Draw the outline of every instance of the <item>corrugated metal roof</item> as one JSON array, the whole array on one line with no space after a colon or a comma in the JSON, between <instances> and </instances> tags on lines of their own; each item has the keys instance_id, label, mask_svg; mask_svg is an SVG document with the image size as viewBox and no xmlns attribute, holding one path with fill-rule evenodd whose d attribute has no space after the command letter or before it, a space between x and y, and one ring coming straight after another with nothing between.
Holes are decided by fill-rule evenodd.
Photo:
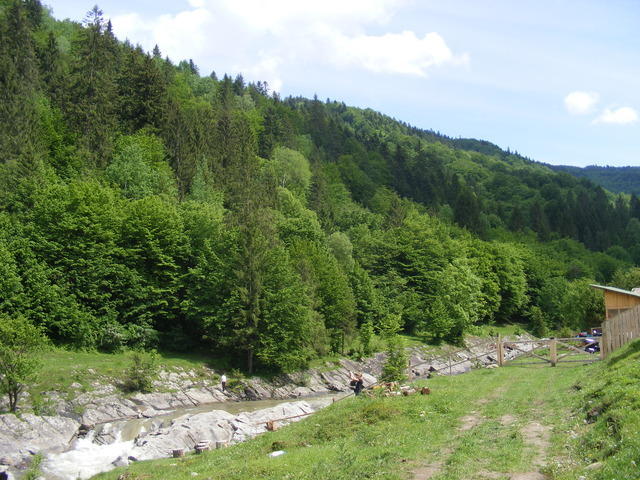
<instances>
[{"instance_id":1,"label":"corrugated metal roof","mask_svg":"<svg viewBox=\"0 0 640 480\"><path fill-rule=\"evenodd\" d=\"M597 285L595 284L590 284L591 287L599 289L604 290L610 291L635 297L640 298L640 294L629 291L626 290L613 287Z\"/></svg>"}]
</instances>

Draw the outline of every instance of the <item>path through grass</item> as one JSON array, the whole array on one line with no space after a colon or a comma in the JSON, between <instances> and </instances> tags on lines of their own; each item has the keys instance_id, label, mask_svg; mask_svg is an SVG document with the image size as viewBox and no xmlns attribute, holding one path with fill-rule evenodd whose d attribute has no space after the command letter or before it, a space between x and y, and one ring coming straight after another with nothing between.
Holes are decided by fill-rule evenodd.
<instances>
[{"instance_id":1,"label":"path through grass","mask_svg":"<svg viewBox=\"0 0 640 480\"><path fill-rule=\"evenodd\" d=\"M427 381L433 393L427 396L380 398L352 398L333 405L310 418L242 444L196 456L139 463L98 476L102 479L223 479L227 480L264 479L426 479L443 480L466 479L541 479L553 455L562 455L560 445L565 441L567 421L575 395L570 387L593 366L568 367L512 367L480 370L454 377L438 377ZM273 450L285 450L287 454L274 458L267 456Z\"/></svg>"}]
</instances>

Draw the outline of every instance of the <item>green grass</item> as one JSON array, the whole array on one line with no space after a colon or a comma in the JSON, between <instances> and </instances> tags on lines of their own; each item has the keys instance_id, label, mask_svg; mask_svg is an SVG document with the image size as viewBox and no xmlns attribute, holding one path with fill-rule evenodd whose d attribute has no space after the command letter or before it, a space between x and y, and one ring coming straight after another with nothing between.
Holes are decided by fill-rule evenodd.
<instances>
[{"instance_id":1,"label":"green grass","mask_svg":"<svg viewBox=\"0 0 640 480\"><path fill-rule=\"evenodd\" d=\"M606 361L599 364L575 386L579 400L573 421L567 423L567 428L574 432L567 445L573 453L573 461L556 467L556 475L559 480L576 480L582 477L589 480L635 480L640 478L640 340L636 340L614 354ZM584 468L590 464L594 466L601 464L600 468L588 469Z\"/></svg>"},{"instance_id":2,"label":"green grass","mask_svg":"<svg viewBox=\"0 0 640 480\"><path fill-rule=\"evenodd\" d=\"M453 377L437 377L427 381L433 393L427 396L380 398L351 398L337 403L307 419L250 441L229 448L183 458L134 463L127 469L119 469L95 477L101 479L185 479L192 478L237 480L250 478L269 479L362 479L366 478L397 479L412 478L414 470L430 464L441 464L434 480L481 478L484 471L509 478L510 473L536 470L532 462L536 455L535 448L525 441L522 430L532 422L540 422L552 428L551 449L557 451L556 447L565 441L564 422L571 415L570 408L577 392L571 388L593 366L567 368L536 367L524 368L484 369ZM462 418L471 415L478 419L477 426L461 431ZM267 456L274 449L284 449L287 454L274 458ZM504 426L504 415L513 415L513 423Z\"/></svg>"},{"instance_id":3,"label":"green grass","mask_svg":"<svg viewBox=\"0 0 640 480\"><path fill-rule=\"evenodd\" d=\"M498 335L505 337L510 337L526 333L526 326L519 324L496 324L492 325L478 325L470 327L470 333L475 336L487 338L488 337L494 337Z\"/></svg>"},{"instance_id":4,"label":"green grass","mask_svg":"<svg viewBox=\"0 0 640 480\"><path fill-rule=\"evenodd\" d=\"M109 354L103 353L70 351L59 348L55 348L45 353L42 358L42 366L35 384L31 386L30 393L37 398L40 393L55 390L72 394L71 384L76 383L81 385L80 391L92 390L92 382L110 383L122 381L125 371L132 363L132 352L126 352ZM196 354L186 354L164 353L160 352L158 362L161 368L168 371L185 370L191 370L205 375L204 367L209 365L210 358Z\"/></svg>"},{"instance_id":5,"label":"green grass","mask_svg":"<svg viewBox=\"0 0 640 480\"><path fill-rule=\"evenodd\" d=\"M41 476L40 464L41 465L43 458L41 454L35 454L32 458L28 468L25 472L23 476L23 480L35 480L39 478L43 478Z\"/></svg>"}]
</instances>

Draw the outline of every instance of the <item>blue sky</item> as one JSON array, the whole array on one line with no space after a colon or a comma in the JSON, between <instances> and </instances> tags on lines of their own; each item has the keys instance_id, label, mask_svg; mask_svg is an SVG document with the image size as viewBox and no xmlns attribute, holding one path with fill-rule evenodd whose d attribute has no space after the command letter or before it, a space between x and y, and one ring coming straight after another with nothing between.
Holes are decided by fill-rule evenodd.
<instances>
[{"instance_id":1,"label":"blue sky","mask_svg":"<svg viewBox=\"0 0 640 480\"><path fill-rule=\"evenodd\" d=\"M150 50L155 44L174 61L192 57L202 73L242 73L246 80L266 80L279 94L336 99L357 107L369 107L421 128L435 130L453 137L469 137L487 140L542 162L572 165L640 165L640 0L326 0L315 2L300 0L128 0L106 0L98 5L112 21L117 35ZM54 17L81 20L96 1L50 0Z\"/></svg>"}]
</instances>

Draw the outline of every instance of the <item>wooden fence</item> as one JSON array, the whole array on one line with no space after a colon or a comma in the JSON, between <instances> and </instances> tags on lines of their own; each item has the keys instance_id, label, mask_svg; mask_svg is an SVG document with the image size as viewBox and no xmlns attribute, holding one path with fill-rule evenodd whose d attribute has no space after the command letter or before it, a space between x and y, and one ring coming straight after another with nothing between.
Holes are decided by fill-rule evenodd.
<instances>
[{"instance_id":1,"label":"wooden fence","mask_svg":"<svg viewBox=\"0 0 640 480\"><path fill-rule=\"evenodd\" d=\"M497 362L499 366L512 365L543 364L547 364L554 367L561 363L588 363L600 360L599 355L585 351L584 339L571 337L573 338L558 338L530 340L505 341L501 339L498 341ZM507 355L507 351L517 353L517 356L511 355ZM508 359L509 356L513 357Z\"/></svg>"},{"instance_id":2,"label":"wooden fence","mask_svg":"<svg viewBox=\"0 0 640 480\"><path fill-rule=\"evenodd\" d=\"M603 359L617 349L628 343L635 338L640 338L640 306L637 306L604 321L602 325L601 354Z\"/></svg>"}]
</instances>

